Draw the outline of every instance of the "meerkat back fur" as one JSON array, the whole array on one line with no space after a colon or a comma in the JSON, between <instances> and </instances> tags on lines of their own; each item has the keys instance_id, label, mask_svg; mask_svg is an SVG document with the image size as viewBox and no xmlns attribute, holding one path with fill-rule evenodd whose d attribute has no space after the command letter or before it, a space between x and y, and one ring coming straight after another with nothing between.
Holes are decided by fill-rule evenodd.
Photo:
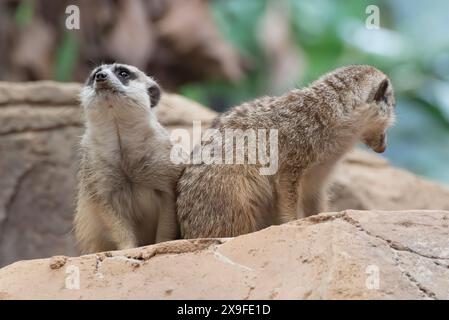
<instances>
[{"instance_id":1,"label":"meerkat back fur","mask_svg":"<svg viewBox=\"0 0 449 320\"><path fill-rule=\"evenodd\" d=\"M227 129L278 129L278 171L272 175L261 175L259 170L260 164L228 164L218 165L210 164L188 165L178 183L177 212L182 238L214 237L230 237L259 230L273 224L278 224L326 211L328 182L335 166L346 152L350 150L360 140L376 152L383 152L386 147L386 130L394 121L394 111L395 101L391 82L385 74L371 66L353 65L338 69L322 77L306 88L293 90L279 97L264 97L233 108L218 117L212 126L222 132Z\"/></svg>"},{"instance_id":2,"label":"meerkat back fur","mask_svg":"<svg viewBox=\"0 0 449 320\"><path fill-rule=\"evenodd\" d=\"M85 253L128 248L175 239L178 232L176 219L175 194L176 184L182 169L170 161L170 153L171 145L168 133L157 120L153 109L158 103L161 91L157 83L135 67L121 64L101 65L92 71L81 93L81 102L84 109L85 123L85 132L80 143L81 159L79 177L79 190L74 225L75 236L81 253Z\"/></svg>"}]
</instances>

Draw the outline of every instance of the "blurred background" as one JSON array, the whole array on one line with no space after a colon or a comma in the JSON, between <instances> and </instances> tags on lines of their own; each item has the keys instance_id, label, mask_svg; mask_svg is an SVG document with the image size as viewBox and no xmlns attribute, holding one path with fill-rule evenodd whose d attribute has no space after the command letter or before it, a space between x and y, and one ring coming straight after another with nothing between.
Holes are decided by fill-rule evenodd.
<instances>
[{"instance_id":1,"label":"blurred background","mask_svg":"<svg viewBox=\"0 0 449 320\"><path fill-rule=\"evenodd\" d=\"M393 164L449 185L449 1L435 0L428 2L416 0L375 1L289 0L144 0L52 1L48 0L22 1L0 0L0 81L23 81L49 79L60 81L83 81L91 68L102 62L118 61L136 65L155 77L167 91L177 92L220 112L232 105L263 95L274 95L305 85L325 72L344 64L372 64L391 76L396 90L398 119L396 126L390 130L388 151L384 154ZM71 4L79 5L81 22L79 31L65 29L66 7ZM379 7L380 29L367 28L366 21L371 12L365 12L370 4Z\"/></svg>"}]
</instances>

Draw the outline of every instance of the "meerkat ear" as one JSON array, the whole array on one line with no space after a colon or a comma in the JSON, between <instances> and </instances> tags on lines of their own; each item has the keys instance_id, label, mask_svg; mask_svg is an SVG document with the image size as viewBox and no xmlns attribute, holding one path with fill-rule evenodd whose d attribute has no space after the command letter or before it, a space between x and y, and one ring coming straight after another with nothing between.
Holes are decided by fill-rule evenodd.
<instances>
[{"instance_id":1,"label":"meerkat ear","mask_svg":"<svg viewBox=\"0 0 449 320\"><path fill-rule=\"evenodd\" d=\"M389 84L388 79L384 79L380 84L374 96L374 100L375 102L379 102L383 100L385 96L386 92L387 89Z\"/></svg>"},{"instance_id":2,"label":"meerkat ear","mask_svg":"<svg viewBox=\"0 0 449 320\"><path fill-rule=\"evenodd\" d=\"M159 86L156 84L152 84L148 89L148 94L150 98L150 104L151 108L155 107L158 103L160 99L161 94L161 90Z\"/></svg>"}]
</instances>

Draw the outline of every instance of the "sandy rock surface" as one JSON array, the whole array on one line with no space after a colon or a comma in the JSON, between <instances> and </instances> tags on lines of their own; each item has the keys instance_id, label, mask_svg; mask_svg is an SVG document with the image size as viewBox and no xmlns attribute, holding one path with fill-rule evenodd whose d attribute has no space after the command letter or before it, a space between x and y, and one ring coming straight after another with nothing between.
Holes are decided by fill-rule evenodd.
<instances>
[{"instance_id":1,"label":"sandy rock surface","mask_svg":"<svg viewBox=\"0 0 449 320\"><path fill-rule=\"evenodd\" d=\"M72 258L58 256L48 259L17 262L0 270L0 298L11 299L229 299L449 299L449 241L448 235L449 211L357 211L349 210L338 213L324 214L280 226L274 226L258 232L230 239L214 239L182 240L129 250L103 253Z\"/></svg>"}]
</instances>

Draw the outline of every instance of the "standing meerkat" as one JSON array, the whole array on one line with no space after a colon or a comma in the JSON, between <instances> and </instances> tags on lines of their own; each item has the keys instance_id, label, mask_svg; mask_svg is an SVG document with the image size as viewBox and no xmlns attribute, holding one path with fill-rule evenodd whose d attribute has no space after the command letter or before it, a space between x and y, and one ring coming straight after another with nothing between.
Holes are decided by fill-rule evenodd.
<instances>
[{"instance_id":1,"label":"standing meerkat","mask_svg":"<svg viewBox=\"0 0 449 320\"><path fill-rule=\"evenodd\" d=\"M101 65L93 71L81 92L81 99L85 117L85 132L81 142L81 160L79 178L79 191L74 223L74 229L80 252L87 253L130 248L177 238L176 205L175 190L182 168L170 161L171 144L168 133L157 120L153 109L159 101L161 90L155 81L133 66L118 64Z\"/></svg>"},{"instance_id":2,"label":"standing meerkat","mask_svg":"<svg viewBox=\"0 0 449 320\"><path fill-rule=\"evenodd\" d=\"M371 66L355 65L338 69L322 77L304 89L291 91L279 97L264 97L233 108L218 117L212 126L222 132L229 129L278 129L278 171L271 175L260 175L260 164L210 164L188 165L178 184L177 212L182 238L212 237L231 237L259 230L273 224L278 224L326 211L327 187L330 175L340 158L360 140L376 152L383 152L386 147L386 130L394 121L394 96L391 82L385 74Z\"/></svg>"}]
</instances>

